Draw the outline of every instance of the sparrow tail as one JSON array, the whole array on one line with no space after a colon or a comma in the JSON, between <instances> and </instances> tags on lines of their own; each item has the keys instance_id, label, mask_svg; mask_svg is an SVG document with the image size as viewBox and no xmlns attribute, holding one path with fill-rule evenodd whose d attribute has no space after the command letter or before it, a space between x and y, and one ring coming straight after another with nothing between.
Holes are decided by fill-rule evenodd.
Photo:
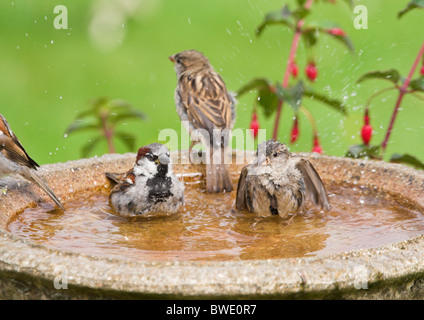
<instances>
[{"instance_id":1,"label":"sparrow tail","mask_svg":"<svg viewBox=\"0 0 424 320\"><path fill-rule=\"evenodd\" d=\"M38 175L35 171L31 169L27 171L28 174L24 176L29 180L34 182L49 195L51 199L55 202L58 207L64 211L65 211L65 209L55 194L45 182Z\"/></svg>"},{"instance_id":2,"label":"sparrow tail","mask_svg":"<svg viewBox=\"0 0 424 320\"><path fill-rule=\"evenodd\" d=\"M210 156L210 160L206 166L206 189L208 193L231 192L233 189L231 178L227 166L224 161L224 149L223 147L219 149L211 148ZM220 152L221 156L221 161L214 161L214 153Z\"/></svg>"}]
</instances>

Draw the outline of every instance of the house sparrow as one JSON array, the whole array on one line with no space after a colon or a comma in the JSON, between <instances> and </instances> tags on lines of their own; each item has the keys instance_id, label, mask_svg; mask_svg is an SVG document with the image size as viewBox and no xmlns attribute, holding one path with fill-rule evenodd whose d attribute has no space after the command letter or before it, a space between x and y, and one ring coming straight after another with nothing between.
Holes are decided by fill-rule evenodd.
<instances>
[{"instance_id":1,"label":"house sparrow","mask_svg":"<svg viewBox=\"0 0 424 320\"><path fill-rule=\"evenodd\" d=\"M233 190L231 179L225 161L226 150L235 120L235 99L228 91L223 80L210 64L209 60L201 53L195 50L187 50L168 57L173 62L178 81L175 93L175 99L177 111L182 122L191 136L192 141L189 152L195 143L199 141L206 147L206 190L211 193L228 192Z\"/></svg>"},{"instance_id":2,"label":"house sparrow","mask_svg":"<svg viewBox=\"0 0 424 320\"><path fill-rule=\"evenodd\" d=\"M306 198L310 200L317 206L326 211L330 210L330 207L326 191L321 179L311 163L303 157L291 154L285 145L274 140L270 140L260 144L253 162L242 169L239 180L236 198L236 208L240 210L245 210L256 213L260 216L279 215L284 218L288 217L289 213L295 213L299 211L304 207Z\"/></svg>"},{"instance_id":3,"label":"house sparrow","mask_svg":"<svg viewBox=\"0 0 424 320\"><path fill-rule=\"evenodd\" d=\"M109 198L111 205L119 215L127 217L132 217L157 213L174 213L184 204L184 184L176 176L173 172L170 155L168 148L160 143L153 143L138 149L136 160L134 167L124 174L106 173L106 177L108 178L115 184L111 191Z\"/></svg>"},{"instance_id":4,"label":"house sparrow","mask_svg":"<svg viewBox=\"0 0 424 320\"><path fill-rule=\"evenodd\" d=\"M58 198L55 194L36 172L39 165L32 159L29 156L14 133L12 131L6 119L0 113L0 176L15 173L19 174L26 179L37 184L40 188L44 190L57 205L60 209L65 210Z\"/></svg>"}]
</instances>

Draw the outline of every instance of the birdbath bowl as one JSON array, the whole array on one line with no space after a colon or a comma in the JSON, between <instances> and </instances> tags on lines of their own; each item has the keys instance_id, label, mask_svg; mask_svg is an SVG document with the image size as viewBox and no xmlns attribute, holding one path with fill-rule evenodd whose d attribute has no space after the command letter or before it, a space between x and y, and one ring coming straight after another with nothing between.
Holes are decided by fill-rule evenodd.
<instances>
[{"instance_id":1,"label":"birdbath bowl","mask_svg":"<svg viewBox=\"0 0 424 320\"><path fill-rule=\"evenodd\" d=\"M17 176L10 176L0 180L3 192L0 196L0 299L25 299L160 298L255 298L368 298L389 299L422 298L424 291L424 238L418 233L410 238L386 244L327 254L285 258L239 259L193 261L177 260L155 261L116 256L112 257L74 252L19 237L9 231L8 224L26 209L51 201L41 190ZM389 198L403 206L412 208L420 216L424 211L424 173L402 165L366 160L357 160L312 154L302 154L313 163L326 186L341 185L351 188L365 186L378 197ZM115 154L69 162L41 166L40 173L65 205L83 195L106 192L110 186L103 172L124 172L133 166L135 154ZM191 183L202 180L204 173L203 165L181 165L179 160L188 157L186 152L172 154L175 173L188 177L185 181ZM232 179L236 185L241 168L252 161L253 155L246 152L245 163L231 166Z\"/></svg>"}]
</instances>

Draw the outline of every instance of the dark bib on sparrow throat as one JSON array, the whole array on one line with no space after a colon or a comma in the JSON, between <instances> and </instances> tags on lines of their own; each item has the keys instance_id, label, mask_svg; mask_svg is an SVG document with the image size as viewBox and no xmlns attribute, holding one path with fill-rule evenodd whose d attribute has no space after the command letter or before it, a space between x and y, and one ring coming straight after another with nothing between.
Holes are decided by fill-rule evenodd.
<instances>
[{"instance_id":1,"label":"dark bib on sparrow throat","mask_svg":"<svg viewBox=\"0 0 424 320\"><path fill-rule=\"evenodd\" d=\"M163 202L173 194L170 191L172 184L171 178L165 175L168 173L168 165L158 165L158 170L157 174L153 177L147 180L146 184L149 188L149 193L148 198L155 203L159 202Z\"/></svg>"}]
</instances>

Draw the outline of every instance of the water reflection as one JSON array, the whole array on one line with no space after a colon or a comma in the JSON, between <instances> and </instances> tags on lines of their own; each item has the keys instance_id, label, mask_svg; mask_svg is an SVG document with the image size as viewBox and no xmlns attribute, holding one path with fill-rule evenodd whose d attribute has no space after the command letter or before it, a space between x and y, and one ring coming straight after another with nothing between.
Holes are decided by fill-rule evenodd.
<instances>
[{"instance_id":1,"label":"water reflection","mask_svg":"<svg viewBox=\"0 0 424 320\"><path fill-rule=\"evenodd\" d=\"M93 255L97 255L145 260L195 260L199 261L214 260L264 259L299 257L328 254L382 245L407 239L424 231L424 219L422 214L404 206L390 198L384 197L366 188L347 186L332 186L328 188L333 209L327 213L310 210L285 220L278 217L258 218L247 212L236 213L233 209L235 193L216 195L206 194L191 188L187 188L185 207L180 212L169 216L140 218L131 220L114 215L110 210L106 195L95 195L84 197L77 202L67 204L68 211L63 214L52 214L48 212L51 208L46 204L26 210L9 223L8 228L10 232L20 237L63 250L68 250Z\"/></svg>"}]
</instances>

